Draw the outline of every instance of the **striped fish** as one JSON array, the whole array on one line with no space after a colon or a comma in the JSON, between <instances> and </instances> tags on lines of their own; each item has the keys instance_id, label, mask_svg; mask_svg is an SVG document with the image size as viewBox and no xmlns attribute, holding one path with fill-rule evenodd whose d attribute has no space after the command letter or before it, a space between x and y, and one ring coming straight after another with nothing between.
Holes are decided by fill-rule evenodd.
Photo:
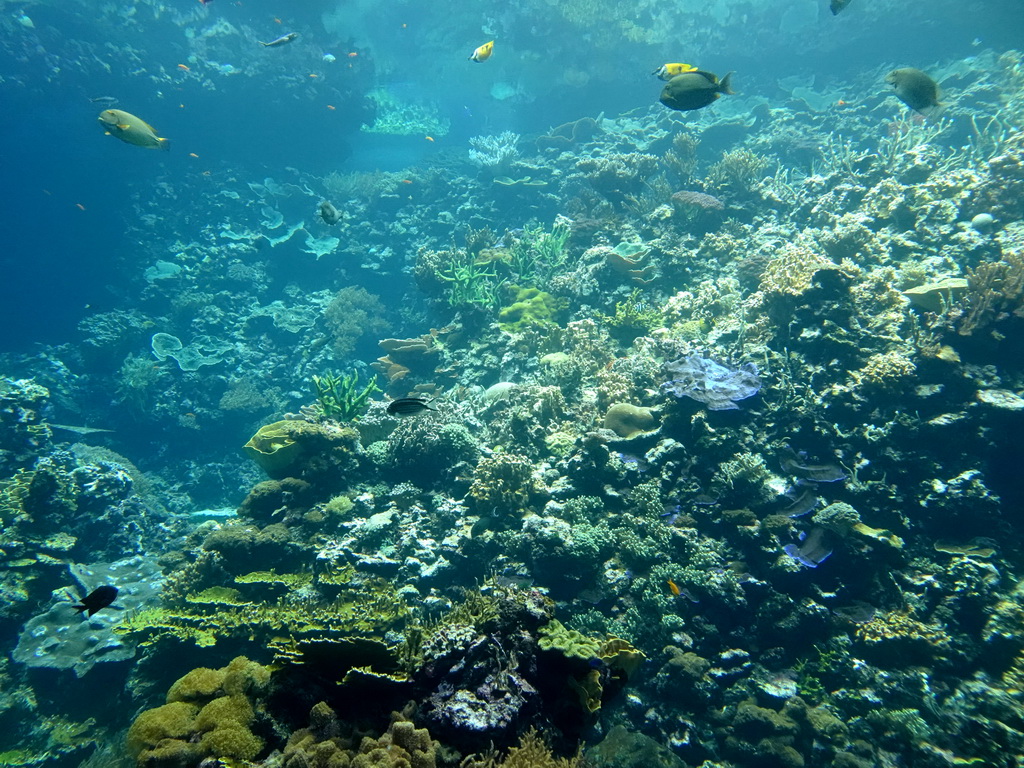
<instances>
[{"instance_id":1,"label":"striped fish","mask_svg":"<svg viewBox=\"0 0 1024 768\"><path fill-rule=\"evenodd\" d=\"M428 400L422 398L412 397L406 397L393 400L388 405L386 411L388 415L397 416L408 416L418 414L426 410L436 411L436 409L430 407Z\"/></svg>"}]
</instances>

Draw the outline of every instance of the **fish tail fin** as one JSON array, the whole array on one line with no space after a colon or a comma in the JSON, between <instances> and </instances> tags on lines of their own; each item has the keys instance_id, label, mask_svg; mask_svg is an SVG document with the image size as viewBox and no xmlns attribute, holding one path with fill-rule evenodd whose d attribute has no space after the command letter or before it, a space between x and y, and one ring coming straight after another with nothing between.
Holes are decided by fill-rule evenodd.
<instances>
[{"instance_id":1,"label":"fish tail fin","mask_svg":"<svg viewBox=\"0 0 1024 768\"><path fill-rule=\"evenodd\" d=\"M87 610L87 606L83 604L78 604L72 606L74 609L80 613L84 612Z\"/></svg>"},{"instance_id":2,"label":"fish tail fin","mask_svg":"<svg viewBox=\"0 0 1024 768\"><path fill-rule=\"evenodd\" d=\"M719 88L720 92L729 95L735 95L735 92L731 88L731 78L734 73L729 71L721 80L719 84Z\"/></svg>"},{"instance_id":3,"label":"fish tail fin","mask_svg":"<svg viewBox=\"0 0 1024 768\"><path fill-rule=\"evenodd\" d=\"M165 138L158 138L158 148L163 151L170 151L170 141Z\"/></svg>"}]
</instances>

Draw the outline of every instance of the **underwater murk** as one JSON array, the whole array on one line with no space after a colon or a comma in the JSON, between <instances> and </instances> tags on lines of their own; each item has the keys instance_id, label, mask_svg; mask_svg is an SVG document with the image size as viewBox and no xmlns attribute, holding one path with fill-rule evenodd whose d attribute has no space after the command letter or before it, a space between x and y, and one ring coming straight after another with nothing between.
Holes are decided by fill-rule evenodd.
<instances>
[{"instance_id":1,"label":"underwater murk","mask_svg":"<svg viewBox=\"0 0 1024 768\"><path fill-rule=\"evenodd\" d=\"M0 766L115 768L931 768L1024 766L1024 443L1024 15L1018 2L857 0L512 0L466 4L359 0L0 0L0 141L5 194L0 216Z\"/></svg>"}]
</instances>

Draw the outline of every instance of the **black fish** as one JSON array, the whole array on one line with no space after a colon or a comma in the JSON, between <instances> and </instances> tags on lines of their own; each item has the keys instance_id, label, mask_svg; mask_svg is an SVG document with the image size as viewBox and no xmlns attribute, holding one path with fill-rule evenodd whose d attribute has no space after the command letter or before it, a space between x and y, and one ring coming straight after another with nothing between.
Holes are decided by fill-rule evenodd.
<instances>
[{"instance_id":1,"label":"black fish","mask_svg":"<svg viewBox=\"0 0 1024 768\"><path fill-rule=\"evenodd\" d=\"M80 612L87 611L90 617L101 609L110 606L116 598L118 594L118 589L110 585L105 585L99 587L82 599L80 604L73 607Z\"/></svg>"},{"instance_id":2,"label":"black fish","mask_svg":"<svg viewBox=\"0 0 1024 768\"><path fill-rule=\"evenodd\" d=\"M429 406L429 401L421 398L413 397L405 397L396 399L389 403L386 410L388 415L397 416L405 416L418 414L425 410L437 411Z\"/></svg>"},{"instance_id":3,"label":"black fish","mask_svg":"<svg viewBox=\"0 0 1024 768\"><path fill-rule=\"evenodd\" d=\"M851 0L831 0L830 5L830 10L833 15L837 15L846 8L849 4Z\"/></svg>"}]
</instances>

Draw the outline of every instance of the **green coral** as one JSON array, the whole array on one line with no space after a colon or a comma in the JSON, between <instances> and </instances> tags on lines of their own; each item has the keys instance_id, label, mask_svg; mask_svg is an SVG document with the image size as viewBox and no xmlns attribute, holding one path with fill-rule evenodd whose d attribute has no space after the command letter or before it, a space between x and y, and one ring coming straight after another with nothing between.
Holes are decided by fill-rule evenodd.
<instances>
[{"instance_id":1,"label":"green coral","mask_svg":"<svg viewBox=\"0 0 1024 768\"><path fill-rule=\"evenodd\" d=\"M555 323L557 318L567 308L567 302L537 288L517 288L512 286L516 292L514 303L500 309L498 314L499 326L502 330L513 332L524 330L532 326L546 326Z\"/></svg>"},{"instance_id":2,"label":"green coral","mask_svg":"<svg viewBox=\"0 0 1024 768\"><path fill-rule=\"evenodd\" d=\"M538 630L539 637L538 644L542 650L554 650L567 657L586 660L598 657L601 650L602 640L575 630L569 629L557 620L553 620Z\"/></svg>"},{"instance_id":3,"label":"green coral","mask_svg":"<svg viewBox=\"0 0 1024 768\"><path fill-rule=\"evenodd\" d=\"M341 374L327 373L322 376L313 375L312 381L316 390L318 406L324 417L338 421L356 421L365 411L371 395L380 391L375 375L364 387L358 387L359 375L354 371L350 373Z\"/></svg>"},{"instance_id":4,"label":"green coral","mask_svg":"<svg viewBox=\"0 0 1024 768\"><path fill-rule=\"evenodd\" d=\"M640 289L635 289L622 301L616 303L614 316L598 315L609 327L613 335L630 340L639 335L643 335L664 324L664 318L660 309L644 298Z\"/></svg>"},{"instance_id":5,"label":"green coral","mask_svg":"<svg viewBox=\"0 0 1024 768\"><path fill-rule=\"evenodd\" d=\"M562 272L568 260L567 241L572 232L566 221L558 220L553 224L551 232L547 232L540 226L526 226L518 236L513 239L510 251L509 267L515 280L521 284L530 285L548 281L554 276Z\"/></svg>"},{"instance_id":6,"label":"green coral","mask_svg":"<svg viewBox=\"0 0 1024 768\"><path fill-rule=\"evenodd\" d=\"M478 254L469 249L456 248L443 253L444 261L433 275L447 285L447 296L449 304L453 307L480 307L489 309L497 305L499 288L502 281L489 263L483 262L478 258Z\"/></svg>"}]
</instances>

